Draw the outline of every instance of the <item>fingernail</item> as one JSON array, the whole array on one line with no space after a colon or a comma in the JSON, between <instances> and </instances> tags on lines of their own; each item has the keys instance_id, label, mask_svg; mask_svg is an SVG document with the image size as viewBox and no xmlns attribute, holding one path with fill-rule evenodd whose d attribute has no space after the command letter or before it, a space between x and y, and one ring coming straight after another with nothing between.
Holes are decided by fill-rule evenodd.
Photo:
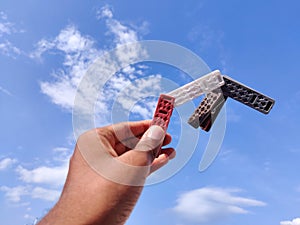
<instances>
[{"instance_id":1,"label":"fingernail","mask_svg":"<svg viewBox=\"0 0 300 225\"><path fill-rule=\"evenodd\" d=\"M160 140L164 138L165 134L164 130L159 126L155 125L152 125L148 130L146 136L152 139L156 140Z\"/></svg>"}]
</instances>

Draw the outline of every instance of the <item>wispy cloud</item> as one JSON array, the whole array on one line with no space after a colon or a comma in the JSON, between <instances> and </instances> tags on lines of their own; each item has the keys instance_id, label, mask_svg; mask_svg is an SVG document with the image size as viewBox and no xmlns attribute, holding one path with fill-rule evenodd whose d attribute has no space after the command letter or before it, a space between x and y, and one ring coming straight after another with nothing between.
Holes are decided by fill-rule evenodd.
<instances>
[{"instance_id":1,"label":"wispy cloud","mask_svg":"<svg viewBox=\"0 0 300 225\"><path fill-rule=\"evenodd\" d=\"M130 79L123 75L114 77L109 84L109 88L106 89L105 95L109 93L111 94L115 87L116 93L115 97L117 102L121 105L124 110L130 111L133 113L139 114L142 118L147 119L151 118L154 110L156 106L156 99L148 100L150 101L145 101L145 98L149 97L149 93L154 93L158 94L161 89L160 85L161 79L161 75L157 74L142 79L138 79L134 81Z\"/></svg>"},{"instance_id":2,"label":"wispy cloud","mask_svg":"<svg viewBox=\"0 0 300 225\"><path fill-rule=\"evenodd\" d=\"M40 86L43 93L50 97L51 101L55 104L70 112L74 104L74 101L78 86L82 78L85 74L89 66L101 55L106 51L96 48L97 41L93 38L83 34L74 25L70 25L60 31L57 37L50 39L42 39L37 43L35 51L31 53L30 57L41 60L43 55L48 52L60 54L64 56L62 67L56 70L51 74L54 80L41 82ZM132 90L129 86L136 79L141 77L146 67L140 66L135 66L131 65L125 67L108 82L106 86L106 90L102 93L91 84L89 89L89 93L93 93L100 96L96 105L101 107L100 111L103 118L108 111L112 101L116 100L116 95L124 89L124 87L129 87L129 90L124 91L118 98L121 105L125 110L128 110L128 102L139 99L136 97L143 98L145 95L145 91L155 83L154 90L158 87L156 83L160 81L161 75L153 75L150 79L146 78L142 81L136 81L135 89L144 93L134 92L138 94L133 97L132 92L128 96L128 91ZM106 35L111 38L112 47L115 48L130 42L136 42L140 39L137 31L115 19L112 10L109 6L105 6L97 11L97 18L105 21L107 30ZM122 65L127 65L130 59L136 59L142 54L142 50L138 48L124 48L116 52L118 62ZM114 62L108 62L104 65L99 65L99 74L104 74L105 70L114 66ZM80 93L83 100L81 106L83 112L87 105L96 103L90 103L88 98L83 95L85 94ZM140 112L141 116L144 117L148 112ZM149 103L149 111L152 104L153 103Z\"/></svg>"},{"instance_id":3,"label":"wispy cloud","mask_svg":"<svg viewBox=\"0 0 300 225\"><path fill-rule=\"evenodd\" d=\"M113 35L114 43L115 43L117 48L120 45L132 42L136 42L139 38L137 32L129 27L124 25L119 21L113 18L113 14L111 8L110 10L109 6L104 6L102 9L97 12L98 18L101 19L105 19L106 24L108 29L108 35Z\"/></svg>"},{"instance_id":4,"label":"wispy cloud","mask_svg":"<svg viewBox=\"0 0 300 225\"><path fill-rule=\"evenodd\" d=\"M0 86L0 92L1 92L9 96L13 96L11 92L4 88Z\"/></svg>"},{"instance_id":5,"label":"wispy cloud","mask_svg":"<svg viewBox=\"0 0 300 225\"><path fill-rule=\"evenodd\" d=\"M102 9L97 10L96 15L97 19L102 20L100 19L107 18L112 19L113 17L112 7L108 6L110 5L106 5L101 8Z\"/></svg>"},{"instance_id":6,"label":"wispy cloud","mask_svg":"<svg viewBox=\"0 0 300 225\"><path fill-rule=\"evenodd\" d=\"M36 59L41 60L43 54L50 50L57 54L63 54L64 58L63 64L63 68L56 70L52 74L54 81L48 82L41 82L41 87L42 93L48 95L53 103L58 105L67 110L71 110L74 103L74 99L79 82L89 66L101 53L95 48L95 41L90 37L86 35L82 35L75 25L70 25L65 28L53 39L49 40L43 39L38 42L36 46L36 50L30 54L30 57Z\"/></svg>"},{"instance_id":7,"label":"wispy cloud","mask_svg":"<svg viewBox=\"0 0 300 225\"><path fill-rule=\"evenodd\" d=\"M34 199L39 199L52 202L58 199L59 195L60 195L60 191L51 189L42 188L42 187L22 186L10 187L6 186L2 186L1 185L0 190L1 191L5 192L5 196L8 201L12 203L19 203L22 201L22 197L27 196L28 196Z\"/></svg>"},{"instance_id":8,"label":"wispy cloud","mask_svg":"<svg viewBox=\"0 0 300 225\"><path fill-rule=\"evenodd\" d=\"M13 23L9 22L8 19L7 15L4 12L0 11L0 37L4 35L4 34L8 34L8 35L13 33L17 31L16 30Z\"/></svg>"},{"instance_id":9,"label":"wispy cloud","mask_svg":"<svg viewBox=\"0 0 300 225\"><path fill-rule=\"evenodd\" d=\"M240 190L234 189L227 189L211 187L207 187L198 189L187 192L179 196L176 206L173 209L179 216L185 220L193 223L202 224L209 224L217 222L222 221L232 214L246 214L250 212L245 208L247 207L262 206L266 205L265 203L254 199L237 196Z\"/></svg>"},{"instance_id":10,"label":"wispy cloud","mask_svg":"<svg viewBox=\"0 0 300 225\"><path fill-rule=\"evenodd\" d=\"M296 218L291 221L282 221L281 220L280 225L300 225L300 218Z\"/></svg>"},{"instance_id":11,"label":"wispy cloud","mask_svg":"<svg viewBox=\"0 0 300 225\"><path fill-rule=\"evenodd\" d=\"M26 196L32 199L39 199L47 201L55 201L59 196L63 185L65 181L68 169L68 164L71 153L70 149L63 147L59 147L54 149L53 148L54 157L50 160L52 164L57 164L57 166L40 166L35 168L29 169L23 166L19 165L14 169L19 179L19 185L14 187L10 187L6 185L0 186L0 191L5 192L5 196L8 201L15 204L22 204L22 198ZM18 160L9 158L6 158L0 161L0 170L8 168L17 163ZM43 187L46 186L47 188Z\"/></svg>"},{"instance_id":12,"label":"wispy cloud","mask_svg":"<svg viewBox=\"0 0 300 225\"><path fill-rule=\"evenodd\" d=\"M5 159L1 159L0 162L0 171L3 170L4 170L10 167L17 162L17 160L12 158L3 158Z\"/></svg>"},{"instance_id":13,"label":"wispy cloud","mask_svg":"<svg viewBox=\"0 0 300 225\"><path fill-rule=\"evenodd\" d=\"M1 191L5 192L5 197L11 202L16 203L21 201L21 197L29 194L29 190L28 187L23 186L9 187L5 186L1 186L0 189Z\"/></svg>"},{"instance_id":14,"label":"wispy cloud","mask_svg":"<svg viewBox=\"0 0 300 225\"><path fill-rule=\"evenodd\" d=\"M241 118L240 114L227 104L226 107L226 118L228 122L232 122L237 123L235 122L240 122Z\"/></svg>"},{"instance_id":15,"label":"wispy cloud","mask_svg":"<svg viewBox=\"0 0 300 225\"><path fill-rule=\"evenodd\" d=\"M31 170L24 168L20 165L16 170L16 171L20 180L26 183L49 184L47 185L58 186L59 186L63 184L65 180L67 174L68 168L68 163L64 163L63 165L55 167L48 167L44 166L36 168ZM47 174L47 176L44 175Z\"/></svg>"},{"instance_id":16,"label":"wispy cloud","mask_svg":"<svg viewBox=\"0 0 300 225\"><path fill-rule=\"evenodd\" d=\"M16 171L18 179L28 184L41 184L56 187L60 187L64 184L66 177L69 165L69 161L71 154L71 152L69 148L62 147L58 147L53 149L54 156L51 160L52 164L58 164L53 166L40 166L32 169L28 169L21 165L17 166Z\"/></svg>"},{"instance_id":17,"label":"wispy cloud","mask_svg":"<svg viewBox=\"0 0 300 225\"><path fill-rule=\"evenodd\" d=\"M4 12L0 11L0 54L10 57L15 58L23 52L6 38L8 37L8 36L13 34L23 32L22 30L18 30L12 22L8 21L8 17L7 16Z\"/></svg>"},{"instance_id":18,"label":"wispy cloud","mask_svg":"<svg viewBox=\"0 0 300 225\"><path fill-rule=\"evenodd\" d=\"M33 199L42 199L44 200L53 202L53 201L57 200L60 195L60 191L56 190L48 189L40 187L36 187L31 190L30 195Z\"/></svg>"},{"instance_id":19,"label":"wispy cloud","mask_svg":"<svg viewBox=\"0 0 300 225\"><path fill-rule=\"evenodd\" d=\"M220 30L216 30L211 27L207 25L201 24L199 24L191 29L189 33L187 34L187 38L190 42L195 43L197 48L198 48L202 51L208 51L213 53L217 55L219 59L219 62L222 68L220 68L224 74L225 73L226 73L228 69L227 67L228 55L226 52L223 44L224 32Z\"/></svg>"},{"instance_id":20,"label":"wispy cloud","mask_svg":"<svg viewBox=\"0 0 300 225\"><path fill-rule=\"evenodd\" d=\"M0 54L13 58L17 57L16 56L21 54L21 50L15 46L10 42L6 40L4 42L0 43Z\"/></svg>"},{"instance_id":21,"label":"wispy cloud","mask_svg":"<svg viewBox=\"0 0 300 225\"><path fill-rule=\"evenodd\" d=\"M223 32L214 30L210 27L207 25L199 24L191 29L189 33L187 35L188 40L192 42L198 42L199 40L199 44L198 46L201 50L205 50L212 47L217 43L219 46L222 40Z\"/></svg>"}]
</instances>

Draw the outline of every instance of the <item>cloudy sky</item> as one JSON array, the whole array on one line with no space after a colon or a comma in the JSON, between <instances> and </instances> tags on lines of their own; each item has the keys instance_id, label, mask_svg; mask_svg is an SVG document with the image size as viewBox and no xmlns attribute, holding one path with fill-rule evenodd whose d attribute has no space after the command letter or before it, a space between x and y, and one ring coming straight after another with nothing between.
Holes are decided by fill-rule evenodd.
<instances>
[{"instance_id":1,"label":"cloudy sky","mask_svg":"<svg viewBox=\"0 0 300 225\"><path fill-rule=\"evenodd\" d=\"M44 1L30 0L26 1L2 0L0 6L0 120L1 124L0 141L0 213L1 223L6 225L33 224L51 208L59 196L67 171L69 158L73 151L74 143L72 112L77 87L89 67L106 52L129 42L145 40L158 40L176 43L190 50L202 58L212 70L216 69L274 98L277 102L270 114L266 116L229 99L226 104L226 133L219 154L211 166L203 172L199 172L199 163L211 133L192 129L180 129L179 117L186 119L190 115L180 115L180 110L175 112L169 131L174 137L172 145L184 157L191 140L183 137L187 131L191 137L199 135L198 143L192 156L180 170L170 178L156 184L147 186L127 224L132 225L145 224L184 225L231 224L300 225L300 176L300 145L299 141L300 85L299 79L300 37L300 4L297 0L241 1L202 0L172 1L139 1L135 0L121 1ZM130 120L151 119L156 102L155 96L171 87L165 87L163 80L171 80L180 86L191 79L181 71L168 65L147 62L124 67L112 77L98 93L95 109L95 124L100 126L110 123L114 100L117 99L119 109L130 112ZM120 56L120 61L142 53L137 50ZM136 95L130 94L137 89Z\"/></svg>"}]
</instances>

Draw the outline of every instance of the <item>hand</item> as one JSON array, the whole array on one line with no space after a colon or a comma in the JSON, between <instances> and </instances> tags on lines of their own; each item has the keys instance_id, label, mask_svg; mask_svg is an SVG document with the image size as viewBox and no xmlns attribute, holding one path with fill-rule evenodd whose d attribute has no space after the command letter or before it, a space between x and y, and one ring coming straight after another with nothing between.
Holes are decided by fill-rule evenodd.
<instances>
[{"instance_id":1,"label":"hand","mask_svg":"<svg viewBox=\"0 0 300 225\"><path fill-rule=\"evenodd\" d=\"M58 202L52 210L42 219L38 225L54 224L61 225L93 225L97 224L106 225L119 225L125 223L134 207L141 193L146 178L149 174L167 164L168 160L175 157L175 152L173 148L161 149L161 146L168 145L171 141L171 137L168 133L166 136L164 130L157 126L150 126L151 121L142 121L138 122L133 122L121 123L92 130L85 133L79 137L74 153L70 161L70 166L66 182L61 196ZM159 156L155 158L158 152Z\"/></svg>"}]
</instances>

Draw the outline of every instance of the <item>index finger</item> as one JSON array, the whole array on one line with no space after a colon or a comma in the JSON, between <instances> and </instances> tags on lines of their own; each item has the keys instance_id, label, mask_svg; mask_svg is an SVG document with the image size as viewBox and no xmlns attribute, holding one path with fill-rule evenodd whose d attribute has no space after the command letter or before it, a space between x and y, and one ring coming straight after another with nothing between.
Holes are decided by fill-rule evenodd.
<instances>
[{"instance_id":1,"label":"index finger","mask_svg":"<svg viewBox=\"0 0 300 225\"><path fill-rule=\"evenodd\" d=\"M151 122L151 120L144 120L142 121L136 121L124 122L116 124L110 125L112 126L107 127L110 131L111 133L114 137L116 141L116 143L122 142L134 137L138 137L142 135L150 126Z\"/></svg>"}]
</instances>

